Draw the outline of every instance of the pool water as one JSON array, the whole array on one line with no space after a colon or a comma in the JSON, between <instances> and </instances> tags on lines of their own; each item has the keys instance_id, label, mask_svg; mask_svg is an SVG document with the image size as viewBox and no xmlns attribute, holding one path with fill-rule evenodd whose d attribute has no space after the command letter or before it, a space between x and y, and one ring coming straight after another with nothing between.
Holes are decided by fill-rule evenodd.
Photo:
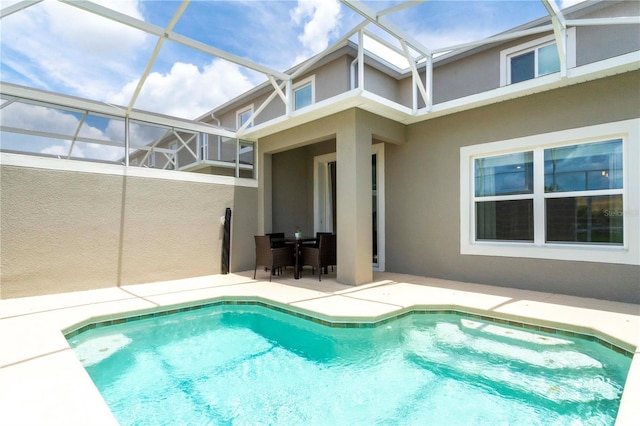
<instances>
[{"instance_id":1,"label":"pool water","mask_svg":"<svg viewBox=\"0 0 640 426\"><path fill-rule=\"evenodd\" d=\"M411 314L376 327L354 328L330 327L262 306L218 305L196 310L97 328L79 334L68 340L121 425L259 425L419 425L574 424L613 425L631 359L592 341L507 326L455 314Z\"/></svg>"}]
</instances>

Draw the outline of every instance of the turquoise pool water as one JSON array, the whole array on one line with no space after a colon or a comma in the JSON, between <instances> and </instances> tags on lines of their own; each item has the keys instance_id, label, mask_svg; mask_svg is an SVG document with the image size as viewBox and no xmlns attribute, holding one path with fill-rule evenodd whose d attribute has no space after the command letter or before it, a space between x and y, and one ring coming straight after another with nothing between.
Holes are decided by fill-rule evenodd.
<instances>
[{"instance_id":1,"label":"turquoise pool water","mask_svg":"<svg viewBox=\"0 0 640 426\"><path fill-rule=\"evenodd\" d=\"M592 341L502 325L455 314L411 314L375 327L355 328L330 327L262 306L218 305L191 311L101 327L78 334L68 340L121 425L268 425L490 425L613 424L631 359Z\"/></svg>"}]
</instances>

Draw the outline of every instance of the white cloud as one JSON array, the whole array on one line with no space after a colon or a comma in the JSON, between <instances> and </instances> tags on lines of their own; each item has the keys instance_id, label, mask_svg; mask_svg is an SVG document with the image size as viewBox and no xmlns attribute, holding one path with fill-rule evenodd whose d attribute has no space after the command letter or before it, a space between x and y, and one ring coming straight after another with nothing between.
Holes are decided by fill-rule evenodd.
<instances>
[{"instance_id":1,"label":"white cloud","mask_svg":"<svg viewBox=\"0 0 640 426\"><path fill-rule=\"evenodd\" d=\"M59 2L43 2L4 18L2 24L2 36L3 64L7 65L39 87L94 99L103 100L106 94L139 72L136 59L141 52L146 57L145 49L152 39L144 33L99 16ZM141 20L142 18L137 1L102 2L108 7L119 10Z\"/></svg>"},{"instance_id":2,"label":"white cloud","mask_svg":"<svg viewBox=\"0 0 640 426\"><path fill-rule=\"evenodd\" d=\"M15 82L63 93L128 106L157 38L124 25L68 5L53 1L40 3L5 18L2 23L3 76L13 71ZM214 58L209 64L199 69L195 64L174 62L169 71L150 73L134 107L192 119L254 86L249 73L241 71L240 67ZM144 21L139 0L102 0L97 3Z\"/></svg>"},{"instance_id":3,"label":"white cloud","mask_svg":"<svg viewBox=\"0 0 640 426\"><path fill-rule=\"evenodd\" d=\"M68 112L57 109L20 103L14 103L3 109L2 124L6 126L39 131L61 135L67 139L61 139L45 136L36 136L22 137L25 135L7 133L3 134L2 147L6 149L55 155L66 157L69 153L71 141L80 123L80 114ZM118 147L91 143L77 142L70 154L74 157L116 161L124 155L124 147ZM103 130L85 123L82 126L81 136L106 141L114 141L108 133L108 129Z\"/></svg>"},{"instance_id":4,"label":"white cloud","mask_svg":"<svg viewBox=\"0 0 640 426\"><path fill-rule=\"evenodd\" d=\"M293 22L297 25L304 23L304 28L302 33L298 37L304 48L304 52L294 61L297 63L307 58L320 52L328 47L331 36L337 33L339 29L340 20L341 16L340 11L340 4L335 0L298 0L298 5L290 14Z\"/></svg>"},{"instance_id":5,"label":"white cloud","mask_svg":"<svg viewBox=\"0 0 640 426\"><path fill-rule=\"evenodd\" d=\"M143 32L118 23L114 21L74 7L60 7L57 2L44 2L44 9L48 17L51 36L68 46L93 57L112 57L116 54L132 55L144 42L146 37ZM140 20L145 20L138 9L138 1L96 1L92 1Z\"/></svg>"},{"instance_id":6,"label":"white cloud","mask_svg":"<svg viewBox=\"0 0 640 426\"><path fill-rule=\"evenodd\" d=\"M124 157L124 149L122 148L106 145L91 144L83 143L75 143L71 152L71 157L76 158L93 159L109 161L116 161ZM54 155L66 158L68 156L71 145L71 141L64 140L39 151L43 154Z\"/></svg>"},{"instance_id":7,"label":"white cloud","mask_svg":"<svg viewBox=\"0 0 640 426\"><path fill-rule=\"evenodd\" d=\"M174 64L168 73L153 72L147 77L134 108L152 111L174 116L193 119L234 97L252 88L254 85L237 65L219 59L215 59L201 70L192 64L178 62ZM125 85L120 92L110 97L109 102L127 106L138 83L137 79Z\"/></svg>"}]
</instances>

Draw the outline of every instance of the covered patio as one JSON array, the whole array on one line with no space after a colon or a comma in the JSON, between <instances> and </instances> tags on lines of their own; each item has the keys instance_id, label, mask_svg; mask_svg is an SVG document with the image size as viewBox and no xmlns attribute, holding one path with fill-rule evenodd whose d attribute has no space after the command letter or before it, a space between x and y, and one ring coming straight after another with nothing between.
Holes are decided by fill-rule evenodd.
<instances>
[{"instance_id":1,"label":"covered patio","mask_svg":"<svg viewBox=\"0 0 640 426\"><path fill-rule=\"evenodd\" d=\"M382 191L385 185L372 185L372 153L377 156L378 164L383 161L384 143L401 144L405 142L405 129L401 124L358 109L354 109L314 121L261 139L258 149L258 233L283 232L287 235L293 235L294 228L299 226L307 236L324 231L335 232L337 236L338 267L336 281L348 285L361 285L372 281L373 266L384 271L384 230L379 231L377 227L384 226L384 195L377 196L372 204L373 191ZM332 156L335 160L337 181L334 201L336 206L322 205L329 186L321 177L327 172L322 168L326 158ZM384 181L384 167L377 166L376 174L379 182ZM383 236L375 242L376 251L374 257L374 235ZM335 218L325 211L335 209ZM374 202L376 208L374 225ZM378 265L372 265L375 258Z\"/></svg>"}]
</instances>

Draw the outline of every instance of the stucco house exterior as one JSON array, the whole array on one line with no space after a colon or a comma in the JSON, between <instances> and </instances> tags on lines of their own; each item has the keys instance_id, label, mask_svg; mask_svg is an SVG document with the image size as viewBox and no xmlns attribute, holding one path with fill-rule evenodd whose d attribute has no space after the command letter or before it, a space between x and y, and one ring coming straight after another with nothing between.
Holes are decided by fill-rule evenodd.
<instances>
[{"instance_id":1,"label":"stucco house exterior","mask_svg":"<svg viewBox=\"0 0 640 426\"><path fill-rule=\"evenodd\" d=\"M638 72L640 33L637 25L566 26L566 59L558 59L553 29L461 50L434 58L428 77L424 61L405 73L382 59L358 53L358 47L348 42L318 60L292 83L295 103L288 116L284 102L264 102L274 89L267 83L213 111L202 120L214 117L227 127L241 128L255 114L243 137L258 140L258 232L283 231L291 235L297 223L307 232L334 231L338 234L338 281L357 285L371 281L373 268L430 276L637 302L640 295L640 224L638 217L640 80ZM566 20L586 20L639 14L637 2L608 2L567 10ZM552 25L549 18L512 31L524 31ZM432 88L431 96L423 96L425 80Z\"/></svg>"},{"instance_id":2,"label":"stucco house exterior","mask_svg":"<svg viewBox=\"0 0 640 426\"><path fill-rule=\"evenodd\" d=\"M165 133L151 144L157 152L146 149L130 154L131 165L145 165L131 172L95 174L84 168L74 177L47 166L26 166L6 156L2 166L3 195L16 202L2 212L3 228L15 217L23 218L16 231L3 231L3 265L12 295L28 294L18 276L28 271L27 262L44 264L37 254L26 254L29 243L15 236L42 220L27 212L46 200L53 213L45 222L54 230L72 210L84 215L99 212L104 223L82 222L86 232L104 240L109 228L121 231L105 238L109 251L91 247L88 236L75 251L90 259L90 271L80 276L98 286L220 272L215 259L219 258L218 219L227 207L233 208L231 272L253 269L254 235L280 231L292 235L297 225L308 235L323 230L337 233L337 281L355 286L373 281L373 270L379 270L636 303L640 301L640 27L632 17L640 16L640 4L634 0L583 3L478 43L430 56L403 69L345 39L320 55L287 71L295 77L288 84L269 81L202 116L187 136ZM52 193L26 179L29 174L36 181L63 182L77 189L72 196L50 197ZM46 286L48 278L63 275L52 259L43 262L51 268L29 273ZM156 168L197 172L183 182ZM98 203L86 211L93 184L102 188ZM226 132L209 132L214 126Z\"/></svg>"}]
</instances>

